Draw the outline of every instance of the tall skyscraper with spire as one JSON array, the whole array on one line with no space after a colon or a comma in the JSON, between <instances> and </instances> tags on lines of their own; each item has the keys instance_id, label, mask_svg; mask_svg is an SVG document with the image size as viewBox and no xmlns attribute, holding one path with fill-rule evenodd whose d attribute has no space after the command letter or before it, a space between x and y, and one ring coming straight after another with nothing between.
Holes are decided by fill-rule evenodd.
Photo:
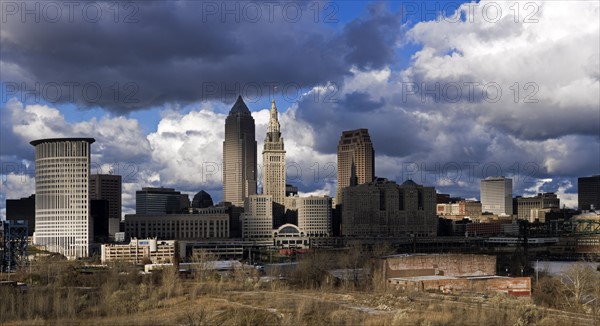
<instances>
[{"instance_id":1,"label":"tall skyscraper with spire","mask_svg":"<svg viewBox=\"0 0 600 326\"><path fill-rule=\"evenodd\" d=\"M374 149L367 129L357 129L343 132L338 145L337 152L338 165L337 176L336 204L341 204L341 190L346 187L353 185L368 183L374 180L375 172Z\"/></svg>"},{"instance_id":2,"label":"tall skyscraper with spire","mask_svg":"<svg viewBox=\"0 0 600 326\"><path fill-rule=\"evenodd\" d=\"M250 195L256 194L257 184L256 172L257 170L257 143L255 137L255 123L250 111L240 95L230 111L225 124L225 140L223 143L223 200L239 207L243 207L245 199Z\"/></svg>"},{"instance_id":3,"label":"tall skyscraper with spire","mask_svg":"<svg viewBox=\"0 0 600 326\"><path fill-rule=\"evenodd\" d=\"M285 154L283 137L281 135L277 109L274 99L271 105L270 118L264 143L263 156L263 195L272 195L275 221L275 227L280 221L277 221L283 213L282 207L284 204L286 185L285 162Z\"/></svg>"}]
</instances>

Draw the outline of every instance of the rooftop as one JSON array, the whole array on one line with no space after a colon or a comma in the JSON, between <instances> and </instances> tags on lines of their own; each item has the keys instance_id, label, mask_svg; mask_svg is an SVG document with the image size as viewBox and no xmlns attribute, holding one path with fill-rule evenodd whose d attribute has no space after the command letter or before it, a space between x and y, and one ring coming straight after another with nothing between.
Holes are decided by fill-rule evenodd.
<instances>
[{"instance_id":1,"label":"rooftop","mask_svg":"<svg viewBox=\"0 0 600 326\"><path fill-rule=\"evenodd\" d=\"M71 138L50 138L34 140L29 143L34 146L35 146L42 143L59 142L70 141L85 141L91 144L95 142L95 138L80 138L75 137Z\"/></svg>"}]
</instances>

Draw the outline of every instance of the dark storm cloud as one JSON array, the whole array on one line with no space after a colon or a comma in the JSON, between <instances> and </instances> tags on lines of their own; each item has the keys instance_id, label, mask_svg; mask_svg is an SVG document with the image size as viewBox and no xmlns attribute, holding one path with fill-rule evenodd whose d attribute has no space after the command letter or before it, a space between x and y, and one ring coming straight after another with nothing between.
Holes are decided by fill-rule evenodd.
<instances>
[{"instance_id":1,"label":"dark storm cloud","mask_svg":"<svg viewBox=\"0 0 600 326\"><path fill-rule=\"evenodd\" d=\"M397 43L401 25L402 18L400 13L393 14L387 11L383 2L369 5L370 19L359 19L351 22L345 26L345 39L349 48L345 58L350 63L355 65L361 69L380 69L394 60L394 45Z\"/></svg>"},{"instance_id":2,"label":"dark storm cloud","mask_svg":"<svg viewBox=\"0 0 600 326\"><path fill-rule=\"evenodd\" d=\"M382 98L377 101L372 100L368 94L364 92L355 91L346 95L339 105L349 111L372 111L376 110L380 108L385 104L385 100Z\"/></svg>"},{"instance_id":3,"label":"dark storm cloud","mask_svg":"<svg viewBox=\"0 0 600 326\"><path fill-rule=\"evenodd\" d=\"M316 102L312 96L304 97L299 103L298 117L311 125L320 139L325 140L315 143L315 149L324 153L335 153L337 149L337 144L342 131L367 128L375 147L376 153L394 156L404 156L414 151L412 144L416 143L418 138L419 123L413 116L397 107L393 106L386 106L385 99L381 98L376 101L367 93L357 92L352 92L345 94L342 89L337 95L338 99L329 103ZM427 142L419 141L419 149L429 148Z\"/></svg>"},{"instance_id":4,"label":"dark storm cloud","mask_svg":"<svg viewBox=\"0 0 600 326\"><path fill-rule=\"evenodd\" d=\"M23 159L32 160L34 159L33 146L24 141L12 132L12 124L9 110L4 108L0 110L0 162L4 163L8 162L12 163L19 162Z\"/></svg>"},{"instance_id":5,"label":"dark storm cloud","mask_svg":"<svg viewBox=\"0 0 600 326\"><path fill-rule=\"evenodd\" d=\"M397 29L396 18L381 8L373 9L368 17L350 23L346 29L336 32L337 25L326 17L315 17L314 8L324 9L324 2L283 2L276 5L272 2L196 1L163 2L158 0L129 3L94 2L94 6L79 2L70 18L67 6L57 2L63 15L54 23L53 9L44 11L46 4L41 3L39 23L33 15L20 16L21 4L4 13L0 51L3 67L3 89L9 96L21 90L36 90L38 98L53 103L72 102L82 107L103 107L121 113L171 102L183 103L206 100L230 101L240 93L247 96L264 95L277 83L281 89L313 87L330 81L339 82L349 74L351 64L362 68L379 67L392 61L394 43L391 36ZM98 10L103 14L96 20ZM339 53L350 53L346 58Z\"/></svg>"}]
</instances>

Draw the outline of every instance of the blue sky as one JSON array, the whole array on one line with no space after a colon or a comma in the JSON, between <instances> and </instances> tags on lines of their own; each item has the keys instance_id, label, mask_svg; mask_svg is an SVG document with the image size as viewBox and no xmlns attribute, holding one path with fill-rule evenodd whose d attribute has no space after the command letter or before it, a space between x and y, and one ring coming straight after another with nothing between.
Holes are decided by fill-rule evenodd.
<instances>
[{"instance_id":1,"label":"blue sky","mask_svg":"<svg viewBox=\"0 0 600 326\"><path fill-rule=\"evenodd\" d=\"M134 192L143 186L170 186L191 194L204 188L217 201L221 199L221 182L205 171L209 165L220 163L224 119L237 93L242 93L255 116L257 140L261 147L273 85L279 85L275 91L289 163L302 168L302 176L293 178L303 193L334 194L335 178L329 178L340 131L368 127L376 150L376 174L401 182L416 167L411 177L442 192L474 199L479 195L479 180L492 167L499 166L503 174L515 177L515 195L554 190L568 206L576 206L576 177L600 173L599 45L598 2L504 2L483 1L460 7L462 20L438 18L438 10L459 8L461 3L441 1L381 2L358 1L282 2L271 19L265 14L255 21L248 14L248 2L239 2L239 20L219 12L224 2L151 2L120 3L118 20L110 14L108 3L98 2L99 9L107 12L97 22L77 11L72 22L65 15L55 23L42 15L39 23L17 15L5 15L0 36L0 104L2 184L0 191L0 216L4 216L4 199L28 196L34 190L34 179L9 169L14 163L32 166L33 152L28 142L34 138L77 135L95 137L92 160L101 170L136 165L136 178L124 184L124 212L132 212ZM66 84L76 83L74 96L66 96ZM39 84L38 98L19 91L33 89ZM57 84L63 97L49 101ZM303 12L297 20L288 17L295 7ZM95 86L103 92L101 97L93 98ZM264 2L253 3L265 10ZM315 20L316 7L322 15Z\"/></svg>"}]
</instances>

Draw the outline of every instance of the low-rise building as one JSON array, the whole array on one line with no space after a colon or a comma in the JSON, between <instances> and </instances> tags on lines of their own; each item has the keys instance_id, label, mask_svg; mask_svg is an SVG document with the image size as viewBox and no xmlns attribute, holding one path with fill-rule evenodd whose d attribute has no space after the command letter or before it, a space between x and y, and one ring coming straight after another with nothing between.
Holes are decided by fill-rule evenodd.
<instances>
[{"instance_id":1,"label":"low-rise building","mask_svg":"<svg viewBox=\"0 0 600 326\"><path fill-rule=\"evenodd\" d=\"M155 263L153 264L173 263L175 259L176 249L176 241L172 240L159 240L155 239L132 239L129 244L103 244L101 247L101 260L103 264L116 261L127 262L138 264L150 262Z\"/></svg>"},{"instance_id":2,"label":"low-rise building","mask_svg":"<svg viewBox=\"0 0 600 326\"><path fill-rule=\"evenodd\" d=\"M515 296L531 296L531 281L529 277L516 277L518 278L496 276L496 257L485 255L459 254L419 254L387 256L382 261L382 268L383 278L388 286L403 290L428 291L440 291L446 293L456 291L483 292L501 292Z\"/></svg>"},{"instance_id":3,"label":"low-rise building","mask_svg":"<svg viewBox=\"0 0 600 326\"><path fill-rule=\"evenodd\" d=\"M310 244L310 240L308 236L298 227L292 224L285 224L273 231L273 245L279 248L288 248L305 249L309 248Z\"/></svg>"},{"instance_id":4,"label":"low-rise building","mask_svg":"<svg viewBox=\"0 0 600 326\"><path fill-rule=\"evenodd\" d=\"M125 215L125 232L127 238L150 238L155 237L159 239L190 240L213 239L220 239L229 238L230 234L230 216L226 207L221 206L208 208L194 209L192 213L182 214L141 215L137 214Z\"/></svg>"},{"instance_id":5,"label":"low-rise building","mask_svg":"<svg viewBox=\"0 0 600 326\"><path fill-rule=\"evenodd\" d=\"M558 210L560 207L560 200L555 193L540 193L534 197L517 197L516 201L517 205L518 219L528 220L533 223L537 218L540 222L545 219L545 213L550 211L552 209ZM539 209L549 209L546 211L539 211Z\"/></svg>"}]
</instances>

